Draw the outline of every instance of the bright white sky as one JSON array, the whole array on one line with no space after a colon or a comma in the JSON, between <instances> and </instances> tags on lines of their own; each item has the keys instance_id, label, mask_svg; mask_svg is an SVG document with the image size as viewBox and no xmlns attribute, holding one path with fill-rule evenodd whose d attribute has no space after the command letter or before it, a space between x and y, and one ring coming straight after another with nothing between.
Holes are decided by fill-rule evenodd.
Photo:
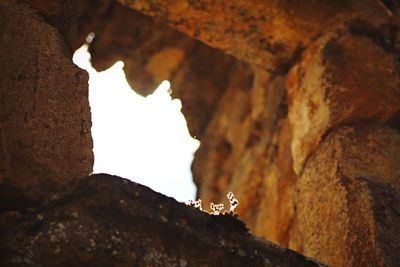
<instances>
[{"instance_id":1,"label":"bright white sky","mask_svg":"<svg viewBox=\"0 0 400 267\"><path fill-rule=\"evenodd\" d=\"M169 92L169 81L164 81L153 94L147 97L141 97L132 90L126 81L123 69L123 62L119 61L109 69L103 72L98 72L91 66L90 57L86 44L75 52L73 60L80 67L88 71L90 76L89 85L89 98L92 115L92 133L94 144L94 173L107 173L117 175L148 186L154 190L175 198L180 201L194 199L196 189L193 183L190 168L193 158L193 154L200 142L192 138L189 134L185 120L181 112L181 101L177 99L171 99Z\"/></svg>"}]
</instances>

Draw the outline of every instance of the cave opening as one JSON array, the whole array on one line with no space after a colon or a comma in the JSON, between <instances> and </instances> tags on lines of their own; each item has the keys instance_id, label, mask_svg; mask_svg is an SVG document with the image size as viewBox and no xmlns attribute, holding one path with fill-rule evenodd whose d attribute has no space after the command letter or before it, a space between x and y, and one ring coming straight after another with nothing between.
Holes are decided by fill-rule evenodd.
<instances>
[{"instance_id":1,"label":"cave opening","mask_svg":"<svg viewBox=\"0 0 400 267\"><path fill-rule=\"evenodd\" d=\"M182 201L195 198L196 188L192 180L191 165L194 153L200 145L199 141L190 136L185 119L181 111L182 104L180 100L171 98L171 90L169 81L163 81L151 95L143 97L135 93L126 80L123 69L124 63L120 60L107 70L98 72L92 67L87 43L74 52L74 63L89 73L89 99L92 116L92 131L94 160L93 173L107 173L120 176L148 186L154 190Z\"/></svg>"}]
</instances>

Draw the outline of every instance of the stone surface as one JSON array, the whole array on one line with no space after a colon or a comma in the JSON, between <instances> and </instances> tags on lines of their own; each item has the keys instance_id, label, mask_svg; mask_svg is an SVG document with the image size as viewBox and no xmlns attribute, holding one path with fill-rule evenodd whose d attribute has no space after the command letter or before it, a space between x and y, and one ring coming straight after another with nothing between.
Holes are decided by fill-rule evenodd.
<instances>
[{"instance_id":1,"label":"stone surface","mask_svg":"<svg viewBox=\"0 0 400 267\"><path fill-rule=\"evenodd\" d=\"M256 265L261 262L253 253L260 244L251 237L249 247L242 247L250 236L239 222L230 217L213 217L161 197L167 206L147 205L134 192L145 192L130 183L104 176L68 183L89 172L91 160L87 98L87 76L70 62L70 48L80 46L88 32L95 32L97 37L91 47L96 67L105 68L116 60L125 59L128 78L142 94L148 94L166 76L172 83L174 97L180 97L191 132L201 138L202 144L193 164L194 177L204 204L221 201L232 190L240 201L238 213L253 233L336 266L398 266L399 237L399 96L398 59L400 46L399 21L399 4L394 1L357 0L335 1L200 1L122 1L118 1L156 18L156 22L108 0L64 1L7 1L0 2L0 69L0 204L1 260L4 265L16 260L21 265L47 259L54 265L69 266L77 259L90 265L136 263L140 265L199 265L210 259L231 265L249 258L245 265ZM209 45L249 62L249 66L167 28L167 24ZM38 208L32 197L50 200ZM222 234L232 238L228 243L219 243ZM185 245L171 250L177 238ZM269 255L262 263L276 265ZM299 266L291 262L279 260L280 265ZM76 33L75 17L81 22ZM281 250L268 250L276 256ZM188 264L193 254L197 261ZM298 260L305 259L290 252ZM145 228L140 233L137 224Z\"/></svg>"},{"instance_id":2,"label":"stone surface","mask_svg":"<svg viewBox=\"0 0 400 267\"><path fill-rule=\"evenodd\" d=\"M50 1L44 0L20 0L19 2L25 3L34 9L47 23L51 25L58 30L64 40L66 44L72 51L73 45L78 29L78 18L76 15L81 1L77 0L71 0L67 1L59 0L54 0Z\"/></svg>"},{"instance_id":3,"label":"stone surface","mask_svg":"<svg viewBox=\"0 0 400 267\"><path fill-rule=\"evenodd\" d=\"M256 0L244 1L219 1L203 0L197 1L183 0L156 0L151 2L143 0L118 0L118 2L131 7L166 23L172 27L186 33L194 38L198 39L213 47L219 48L236 57L257 66L261 69L277 73L285 73L297 59L304 47L308 46L314 39L330 28L356 18L369 21L374 25L379 26L387 22L390 16L387 11L387 7L379 1L369 0L363 1L357 0L333 1L309 0L305 2L295 1L265 1L261 2Z\"/></svg>"},{"instance_id":4,"label":"stone surface","mask_svg":"<svg viewBox=\"0 0 400 267\"><path fill-rule=\"evenodd\" d=\"M0 189L8 193L0 196L2 205L1 209L6 209L7 203L19 200L21 193L34 200L42 199L56 184L68 182L72 177L86 176L91 172L93 160L90 130L91 125L87 86L88 75L73 64L70 59L71 55L62 37L56 28L51 26L31 7L18 1L5 0L0 3L0 89Z\"/></svg>"},{"instance_id":5,"label":"stone surface","mask_svg":"<svg viewBox=\"0 0 400 267\"><path fill-rule=\"evenodd\" d=\"M320 145L305 166L303 174L299 179L296 201L299 232L304 243L303 253L317 258L333 266L397 266L400 261L400 208L399 204L400 194L400 133L381 125L361 125L352 127L346 126L332 132Z\"/></svg>"},{"instance_id":6,"label":"stone surface","mask_svg":"<svg viewBox=\"0 0 400 267\"><path fill-rule=\"evenodd\" d=\"M131 181L108 175L93 175L54 194L49 202L25 215L13 229L0 237L0 266L210 266L324 266L289 249L283 248L249 234L244 224L231 215L211 215L162 195Z\"/></svg>"},{"instance_id":7,"label":"stone surface","mask_svg":"<svg viewBox=\"0 0 400 267\"><path fill-rule=\"evenodd\" d=\"M192 168L195 182L198 188L198 195L205 203L223 201L227 192L232 191L240 201L238 212L254 234L286 246L289 246L289 233L294 212L293 183L297 180L292 170L292 163L290 149L290 126L286 118L287 110L285 103L285 96L284 77L272 75L256 69L251 87L232 86L225 94L221 100L221 104L209 126L199 149L196 153Z\"/></svg>"},{"instance_id":8,"label":"stone surface","mask_svg":"<svg viewBox=\"0 0 400 267\"><path fill-rule=\"evenodd\" d=\"M326 132L342 124L346 124L358 121L370 121L387 122L400 108L400 80L397 56L394 52L393 47L379 40L379 32L363 24L355 23L347 28L340 28L335 31L326 34L306 49L299 64L292 68L287 78L289 109L289 119L293 129L292 144L292 153L294 160L294 168L297 174L301 173L303 165L309 156L316 147Z\"/></svg>"},{"instance_id":9,"label":"stone surface","mask_svg":"<svg viewBox=\"0 0 400 267\"><path fill-rule=\"evenodd\" d=\"M387 1L345 1L341 2L315 1L298 4L291 2L270 2L262 4L255 1L230 2L188 1L121 1L125 4L170 25L210 45L221 49L252 64L253 82L234 84L244 78L240 76L230 76L228 86L202 139L202 144L196 155L193 165L194 178L199 190L198 194L206 204L221 201L227 192L233 191L242 203L238 211L253 233L292 248L326 260L339 266L352 266L359 261L368 266L381 265L396 266L397 240L391 242L383 232L395 233L397 218L396 211L386 218L369 207L389 207L391 201L398 201L398 194L387 184L364 182L369 177L357 176L354 180L363 179L354 190L355 206L351 209L359 211L350 216L343 208L335 214L336 203L346 203L349 194L338 194L337 198L331 197L324 208L317 206L326 195L309 194L309 190L317 185L302 186L302 179L299 185L299 194L296 187L298 175L302 175L304 165L325 140L326 135L345 124L350 125L362 122L371 125L376 122L387 123L396 129L400 101L399 94L398 51L396 17L398 6ZM389 166L372 161L366 164L371 172L382 169L391 173ZM352 222L337 226L346 231L338 231L328 223L339 218L345 217ZM368 201L370 196L377 196L387 191L389 196L382 197L382 201ZM324 159L328 166L335 159L332 154ZM376 149L387 150L385 142L378 143ZM322 208L322 219L313 207ZM313 165L309 171L317 172L319 166ZM321 183L329 183L329 178L321 179ZM304 199L315 205L303 205ZM357 162L353 161L348 164L356 168ZM373 229L385 229L380 234ZM320 227L321 221L329 222ZM320 230L324 227L329 227L325 232ZM361 153L354 158L362 158Z\"/></svg>"}]
</instances>

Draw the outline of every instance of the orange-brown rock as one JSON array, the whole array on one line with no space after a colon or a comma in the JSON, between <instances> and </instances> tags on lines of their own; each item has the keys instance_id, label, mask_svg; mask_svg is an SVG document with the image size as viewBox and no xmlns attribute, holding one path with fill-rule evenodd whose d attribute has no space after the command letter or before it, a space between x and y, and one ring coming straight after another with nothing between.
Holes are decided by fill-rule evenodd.
<instances>
[{"instance_id":1,"label":"orange-brown rock","mask_svg":"<svg viewBox=\"0 0 400 267\"><path fill-rule=\"evenodd\" d=\"M303 252L307 255L315 257L333 266L397 266L400 261L400 207L399 203L400 193L400 134L396 131L381 125L363 125L361 126L346 126L332 132L319 146L307 162L298 184L298 194L296 198L297 216L300 237L304 242Z\"/></svg>"},{"instance_id":2,"label":"orange-brown rock","mask_svg":"<svg viewBox=\"0 0 400 267\"><path fill-rule=\"evenodd\" d=\"M209 126L193 162L193 174L198 190L198 195L205 203L223 201L226 193L232 190L240 201L238 212L240 216L254 233L270 240L287 246L289 241L289 232L294 213L293 187L296 177L293 172L290 151L290 126L285 118L286 114L284 78L280 76L275 76L260 70L255 70L255 75L251 87L241 85L236 77L232 77L231 86L221 100L221 104Z\"/></svg>"},{"instance_id":3,"label":"orange-brown rock","mask_svg":"<svg viewBox=\"0 0 400 267\"><path fill-rule=\"evenodd\" d=\"M283 3L257 4L253 1L227 3L223 1L211 4L207 1L158 1L154 5L144 1L121 1L125 4L156 18L212 46L217 47L251 63L260 69L284 75L278 76L255 71L255 78L252 87L229 87L209 125L193 164L194 179L199 188L199 195L206 203L220 201L227 192L233 190L241 202L239 213L253 232L266 238L325 259L339 266L352 266L359 260L368 266L385 263L389 266L395 266L397 241L391 242L380 233L376 235L385 248L386 254L379 253L381 244L371 248L357 232L337 245L341 247L342 257L326 247L325 242L314 242L314 237L320 235L320 228L316 222L313 226L306 224L304 218L310 217L309 221L318 222L319 218L312 209L303 208L302 216L298 214L300 204L295 201L297 174L301 175L303 166L330 132L344 124L386 122L395 128L399 109L399 82L397 60L396 4L386 2L352 1L337 3L310 0L307 4ZM364 233L380 227L380 215L365 217L369 209L363 208L350 219L357 222L345 227ZM335 208L336 200L346 204L347 195L340 195L323 207L328 211ZM389 233L395 229L398 215L394 214L384 225ZM381 166L370 161L369 170L389 169L387 165ZM335 230L331 228L321 234L321 240L328 240ZM289 96L288 103L289 117L281 109L286 110L285 79ZM264 40L272 47L282 49L264 51L262 44ZM323 221L332 221L336 219L334 214L326 213ZM320 197L309 195L310 203L320 203ZM365 201L365 195L356 190L354 194ZM370 206L380 206L380 201L369 201ZM381 207L390 207L389 201L385 200ZM383 150L385 144L381 143L376 146ZM381 190L392 190L384 184ZM364 254L369 252L373 256L364 258ZM306 193L299 193L298 198L305 197ZM399 198L396 194L392 196L393 202ZM265 19L258 17L260 13L266 15ZM290 70L288 77L284 77L285 71ZM330 180L321 178L325 183ZM357 223L366 221L370 224Z\"/></svg>"},{"instance_id":4,"label":"orange-brown rock","mask_svg":"<svg viewBox=\"0 0 400 267\"><path fill-rule=\"evenodd\" d=\"M117 1L140 11L147 15L152 16L189 35L204 42L209 45L223 50L262 69L274 72L285 73L297 59L303 48L308 46L314 39L333 26L338 25L355 18L364 19L377 26L387 22L389 17L386 6L378 1L371 0L361 1L357 0L341 1L316 0L300 1L265 1L261 2L256 0L244 1L222 1L200 0L196 1L184 0L160 0L152 1L138 0L134 1L124 0Z\"/></svg>"},{"instance_id":5,"label":"orange-brown rock","mask_svg":"<svg viewBox=\"0 0 400 267\"><path fill-rule=\"evenodd\" d=\"M314 43L305 51L299 64L292 68L287 78L289 109L289 118L293 131L291 148L294 161L294 168L297 173L301 173L302 167L308 157L316 147L325 133L339 125L359 121L377 121L384 122L391 118L400 108L400 80L397 57L393 50L376 31L365 26L355 24L346 29L340 28L333 32L327 33Z\"/></svg>"},{"instance_id":6,"label":"orange-brown rock","mask_svg":"<svg viewBox=\"0 0 400 267\"><path fill-rule=\"evenodd\" d=\"M7 0L0 3L0 83L0 231L13 231L16 223L20 230L3 236L0 260L13 260L30 247L29 230L48 229L59 233L65 230L47 220L37 226L30 197L43 198L55 188L89 172L92 162L86 74L71 64L69 47L78 47L90 31L98 34L90 48L96 68L106 68L116 60L124 60L128 79L141 94L149 94L162 79L170 79L174 97L180 97L191 132L201 138L202 143L193 163L194 178L199 188L199 195L205 204L222 201L228 191L233 191L240 202L238 213L253 233L337 266L397 266L399 246L399 128L399 4L395 1L356 0L340 1L228 1L190 0L117 1L156 18L156 22L110 0L80 1ZM133 201L126 197L137 190L108 178L106 183L90 178L81 182L82 187L59 202L50 199L51 206L41 205L48 218L65 219L70 235L77 237L76 244L92 244L91 239L79 239L79 222L100 226L98 218L103 219L100 234L101 249L83 254L83 260L112 258L105 246L110 225L118 225L118 229L133 226L129 210L114 210L115 204ZM166 232L159 232L159 224L154 223L155 232L143 232L155 235L157 255L162 255L172 240L162 233L182 233L169 224ZM152 253L142 253L149 243L145 240L126 255L126 259L145 264L141 259ZM246 61L248 65L168 28L167 24L205 43ZM70 204L86 208L84 217L70 216L62 209ZM212 253L212 259L228 261L241 258L239 250L228 259L224 249ZM65 257L51 256L54 261L71 259L76 245L65 245ZM102 206L117 217L129 218L126 224L100 213ZM35 247L35 257L27 258L32 261L47 253ZM40 237L44 248L52 240L50 233L47 238ZM170 204L170 210L185 212L179 205ZM171 263L171 258L165 257L158 264ZM130 241L139 236L132 230ZM73 184L67 183L66 191L73 189ZM76 17L81 22L76 33ZM179 246L174 255L182 256ZM109 186L116 186L117 196ZM27 239L20 238L25 232Z\"/></svg>"},{"instance_id":7,"label":"orange-brown rock","mask_svg":"<svg viewBox=\"0 0 400 267\"><path fill-rule=\"evenodd\" d=\"M28 5L17 1L5 0L0 2L0 142L0 187L12 188L0 196L2 205L8 202L4 199L13 187L17 190L13 197L18 198L21 192L36 200L43 198L56 184L68 182L72 177L84 176L91 172L93 163L90 112L88 101L87 73L76 67L71 61L71 54L58 30L50 25L32 8Z\"/></svg>"}]
</instances>

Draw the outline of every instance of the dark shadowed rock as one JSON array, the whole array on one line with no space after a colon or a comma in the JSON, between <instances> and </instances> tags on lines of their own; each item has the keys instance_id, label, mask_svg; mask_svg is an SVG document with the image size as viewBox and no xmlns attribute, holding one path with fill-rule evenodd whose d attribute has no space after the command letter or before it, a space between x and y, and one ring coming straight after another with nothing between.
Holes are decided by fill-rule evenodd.
<instances>
[{"instance_id":1,"label":"dark shadowed rock","mask_svg":"<svg viewBox=\"0 0 400 267\"><path fill-rule=\"evenodd\" d=\"M0 195L1 209L3 209L3 203L14 194L16 200L21 193L35 200L41 199L58 184L68 183L70 177L82 177L87 175L91 172L93 163L90 110L88 100L88 74L74 65L71 60L71 55L65 42L58 29L47 23L37 10L28 5L17 1L5 0L0 2L0 164L0 190L8 193ZM3 188L13 188L14 192Z\"/></svg>"},{"instance_id":2,"label":"dark shadowed rock","mask_svg":"<svg viewBox=\"0 0 400 267\"><path fill-rule=\"evenodd\" d=\"M242 222L230 215L215 216L188 206L133 182L110 175L101 174L91 176L54 194L49 202L23 218L20 223L9 232L1 237L0 266L314 266L323 266L297 253L252 236ZM15 220L16 216L8 215Z\"/></svg>"}]
</instances>

